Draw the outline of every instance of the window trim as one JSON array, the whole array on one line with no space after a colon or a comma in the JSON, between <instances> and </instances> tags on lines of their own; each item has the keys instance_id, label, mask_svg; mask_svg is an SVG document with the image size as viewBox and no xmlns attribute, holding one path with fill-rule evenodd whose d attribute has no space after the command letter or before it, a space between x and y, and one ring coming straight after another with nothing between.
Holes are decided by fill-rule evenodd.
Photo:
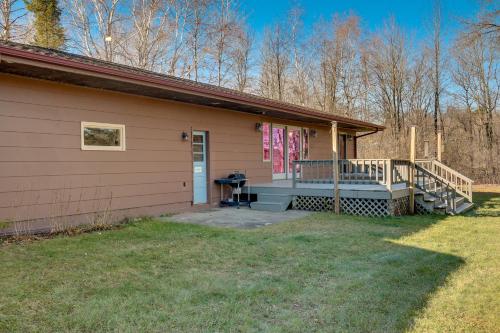
<instances>
[{"instance_id":1,"label":"window trim","mask_svg":"<svg viewBox=\"0 0 500 333\"><path fill-rule=\"evenodd\" d=\"M301 158L304 160L310 160L310 151L311 143L310 128L308 127L301 127ZM304 152L305 148L304 147L305 142L304 131L307 132L307 136L308 138L307 142L308 154L307 158L305 157L304 156Z\"/></svg>"},{"instance_id":2,"label":"window trim","mask_svg":"<svg viewBox=\"0 0 500 333\"><path fill-rule=\"evenodd\" d=\"M272 123L270 122L263 122L262 125L261 145L262 147L262 161L265 162L271 162L272 160ZM264 140L264 128L263 130L264 124L268 124L269 128L268 138L269 140L269 158L267 159L265 159Z\"/></svg>"},{"instance_id":3,"label":"window trim","mask_svg":"<svg viewBox=\"0 0 500 333\"><path fill-rule=\"evenodd\" d=\"M125 132L125 124L115 124L105 123L91 122L81 121L81 150L94 151L126 151ZM118 129L120 132L120 146L97 146L85 145L84 138L84 131L85 127L90 128Z\"/></svg>"}]
</instances>

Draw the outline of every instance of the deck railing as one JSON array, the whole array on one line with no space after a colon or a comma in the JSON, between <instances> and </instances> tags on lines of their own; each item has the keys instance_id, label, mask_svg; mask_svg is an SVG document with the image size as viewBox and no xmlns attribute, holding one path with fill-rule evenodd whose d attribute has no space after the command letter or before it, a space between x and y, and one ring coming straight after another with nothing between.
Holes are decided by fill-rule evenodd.
<instances>
[{"instance_id":1,"label":"deck railing","mask_svg":"<svg viewBox=\"0 0 500 333\"><path fill-rule=\"evenodd\" d=\"M461 195L472 203L472 187L473 181L458 172L435 160L417 160L413 165L409 160L393 159L345 159L338 161L338 175L339 183L376 184L385 185L391 192L394 184L403 183L410 186L410 173L413 172L413 186L433 195L445 203L449 209L456 212L457 195ZM293 162L293 188L297 187L297 184L303 183L324 184L333 183L333 160L298 160Z\"/></svg>"},{"instance_id":2,"label":"deck railing","mask_svg":"<svg viewBox=\"0 0 500 333\"><path fill-rule=\"evenodd\" d=\"M390 189L394 183L408 183L410 171L410 162L406 160L380 159L344 159L338 161L338 165L339 183L378 184L385 185ZM333 160L298 160L293 162L293 187L300 183L307 183L324 184L333 183Z\"/></svg>"},{"instance_id":3,"label":"deck railing","mask_svg":"<svg viewBox=\"0 0 500 333\"><path fill-rule=\"evenodd\" d=\"M441 179L445 181L456 190L456 192L464 197L472 203L472 189L473 181L469 178L452 169L440 162L434 159L428 160L423 160L419 159L414 163L418 166L432 173Z\"/></svg>"},{"instance_id":4,"label":"deck railing","mask_svg":"<svg viewBox=\"0 0 500 333\"><path fill-rule=\"evenodd\" d=\"M457 208L457 194L459 192L454 184L439 176L423 167L419 164L415 162L415 186L421 190L432 195L446 205L449 210L455 213Z\"/></svg>"}]
</instances>

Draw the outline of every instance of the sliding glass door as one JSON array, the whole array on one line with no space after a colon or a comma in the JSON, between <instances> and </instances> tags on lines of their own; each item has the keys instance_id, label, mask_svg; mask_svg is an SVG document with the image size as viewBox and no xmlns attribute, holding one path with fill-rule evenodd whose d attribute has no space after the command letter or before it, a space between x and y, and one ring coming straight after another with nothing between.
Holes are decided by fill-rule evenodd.
<instances>
[{"instance_id":1,"label":"sliding glass door","mask_svg":"<svg viewBox=\"0 0 500 333\"><path fill-rule=\"evenodd\" d=\"M272 152L273 172L273 179L286 179L286 166L285 162L286 160L286 137L285 133L286 131L284 126L276 125L273 124L272 131L272 138L273 148Z\"/></svg>"},{"instance_id":2,"label":"sliding glass door","mask_svg":"<svg viewBox=\"0 0 500 333\"><path fill-rule=\"evenodd\" d=\"M309 151L309 133L307 129L296 127L272 124L272 149L273 179L291 179L293 175L293 161L305 158L308 159Z\"/></svg>"},{"instance_id":3,"label":"sliding glass door","mask_svg":"<svg viewBox=\"0 0 500 333\"><path fill-rule=\"evenodd\" d=\"M287 138L288 154L288 176L287 178L291 179L293 174L293 160L301 160L301 128L289 127L287 129L288 134Z\"/></svg>"}]
</instances>

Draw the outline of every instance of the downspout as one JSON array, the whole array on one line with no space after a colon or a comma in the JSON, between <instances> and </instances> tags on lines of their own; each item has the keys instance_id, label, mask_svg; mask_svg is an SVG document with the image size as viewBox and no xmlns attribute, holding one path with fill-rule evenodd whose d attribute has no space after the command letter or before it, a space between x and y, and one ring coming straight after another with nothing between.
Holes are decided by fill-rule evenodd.
<instances>
[{"instance_id":1,"label":"downspout","mask_svg":"<svg viewBox=\"0 0 500 333\"><path fill-rule=\"evenodd\" d=\"M379 132L378 128L376 128L375 131L370 132L357 136L355 136L356 139L359 138L374 134Z\"/></svg>"},{"instance_id":2,"label":"downspout","mask_svg":"<svg viewBox=\"0 0 500 333\"><path fill-rule=\"evenodd\" d=\"M379 132L379 129L377 128L375 128L375 130L371 132L366 133L358 136L354 136L354 157L357 158L357 139L360 138L377 133Z\"/></svg>"}]
</instances>

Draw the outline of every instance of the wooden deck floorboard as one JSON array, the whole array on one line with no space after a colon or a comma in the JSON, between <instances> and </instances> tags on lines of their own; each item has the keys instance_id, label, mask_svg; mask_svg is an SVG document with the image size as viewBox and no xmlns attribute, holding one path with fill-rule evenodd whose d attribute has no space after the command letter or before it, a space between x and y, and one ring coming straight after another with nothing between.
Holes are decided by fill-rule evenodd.
<instances>
[{"instance_id":1,"label":"wooden deck floorboard","mask_svg":"<svg viewBox=\"0 0 500 333\"><path fill-rule=\"evenodd\" d=\"M249 184L243 189L243 193L261 194L265 193L276 194L283 194L305 196L318 196L333 197L333 184L306 184L300 183L294 188L291 180L277 180L272 182L266 183ZM371 184L339 184L340 196L342 197L363 198L384 199L395 198L407 195L408 191L405 183L393 184L392 192L388 190L385 185Z\"/></svg>"}]
</instances>

